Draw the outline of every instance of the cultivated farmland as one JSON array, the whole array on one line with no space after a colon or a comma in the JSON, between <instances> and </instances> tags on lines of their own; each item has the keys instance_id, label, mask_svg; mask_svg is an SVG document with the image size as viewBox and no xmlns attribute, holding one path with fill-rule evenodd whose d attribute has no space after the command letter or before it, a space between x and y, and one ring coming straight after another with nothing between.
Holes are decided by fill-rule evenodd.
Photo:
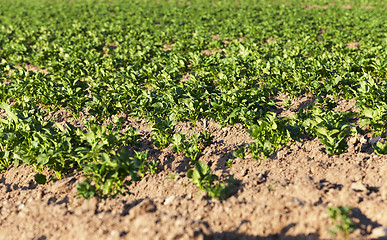
<instances>
[{"instance_id":1,"label":"cultivated farmland","mask_svg":"<svg viewBox=\"0 0 387 240\"><path fill-rule=\"evenodd\" d=\"M233 0L215 1L187 0L73 0L69 1L53 0L0 0L0 239L371 239L387 238L387 3L382 0L333 1Z\"/></svg>"}]
</instances>

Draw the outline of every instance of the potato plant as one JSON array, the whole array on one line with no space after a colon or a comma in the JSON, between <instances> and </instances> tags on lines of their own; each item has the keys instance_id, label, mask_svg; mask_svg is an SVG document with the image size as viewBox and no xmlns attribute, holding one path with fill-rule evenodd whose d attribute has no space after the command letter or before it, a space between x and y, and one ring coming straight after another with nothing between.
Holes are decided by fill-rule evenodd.
<instances>
[{"instance_id":1,"label":"potato plant","mask_svg":"<svg viewBox=\"0 0 387 240\"><path fill-rule=\"evenodd\" d=\"M122 114L148 121L154 146L161 151L171 146L178 156L184 153L194 167L189 174L197 186L215 197L226 198L229 185L225 182L214 185L214 178L199 160L200 154L213 141L209 131L189 137L175 131L175 123L213 120L223 127L239 123L249 132L255 143L235 151L234 156L249 161L250 154L255 160L262 161L286 145L312 138L318 138L325 146L328 155L346 153L349 133L370 134L376 137L386 138L387 88L387 43L385 39L385 9L383 0L372 1L374 9L360 9L362 1L353 1L351 10L337 7L305 9L306 1L231 1L227 0L220 4L204 0L182 1L178 0L164 1L139 0L41 1L2 0L0 12L0 171L28 163L39 172L34 179L41 184L49 181L41 172L45 169L52 169L58 179L75 168L86 176L86 181L78 185L79 197L112 196L125 192L123 182L157 172L160 159L149 159L145 152L136 152L141 136L130 126L124 129L125 119L117 119L110 124L102 124L114 116ZM294 108L292 98L302 98L318 99L312 106ZM359 112L352 109L341 110L338 101L354 99ZM376 154L386 154L386 144L381 141L373 145ZM60 121L52 116L61 111L69 113L68 119ZM293 111L293 117L280 117L281 111ZM75 120L84 122L82 127L68 123ZM284 94L291 99L279 100Z\"/></svg>"}]
</instances>

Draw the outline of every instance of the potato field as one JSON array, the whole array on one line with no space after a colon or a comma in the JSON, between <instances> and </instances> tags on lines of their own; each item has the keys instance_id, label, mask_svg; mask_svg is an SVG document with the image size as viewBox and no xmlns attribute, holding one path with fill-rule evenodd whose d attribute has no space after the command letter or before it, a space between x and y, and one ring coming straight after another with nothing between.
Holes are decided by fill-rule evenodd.
<instances>
[{"instance_id":1,"label":"potato field","mask_svg":"<svg viewBox=\"0 0 387 240\"><path fill-rule=\"evenodd\" d=\"M187 239L239 240L271 239L387 239L387 1L381 0L119 0L0 0L0 239L14 240L89 239Z\"/></svg>"}]
</instances>

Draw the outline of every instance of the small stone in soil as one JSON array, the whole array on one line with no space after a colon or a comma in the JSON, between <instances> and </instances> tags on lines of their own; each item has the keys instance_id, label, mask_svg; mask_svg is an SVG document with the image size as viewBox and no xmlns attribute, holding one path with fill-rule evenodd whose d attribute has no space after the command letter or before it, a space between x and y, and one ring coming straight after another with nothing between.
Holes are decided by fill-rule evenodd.
<instances>
[{"instance_id":1,"label":"small stone in soil","mask_svg":"<svg viewBox=\"0 0 387 240\"><path fill-rule=\"evenodd\" d=\"M176 196L172 196L174 195L167 197L164 202L164 205L169 205L173 203L173 202L176 198Z\"/></svg>"}]
</instances>

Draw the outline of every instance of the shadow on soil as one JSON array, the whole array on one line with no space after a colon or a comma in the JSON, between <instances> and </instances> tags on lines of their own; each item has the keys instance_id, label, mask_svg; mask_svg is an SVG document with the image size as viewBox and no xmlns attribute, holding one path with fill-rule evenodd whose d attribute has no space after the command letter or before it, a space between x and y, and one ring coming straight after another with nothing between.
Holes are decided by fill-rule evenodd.
<instances>
[{"instance_id":1,"label":"shadow on soil","mask_svg":"<svg viewBox=\"0 0 387 240\"><path fill-rule=\"evenodd\" d=\"M6 180L3 176L0 180L0 183L5 186L6 190L6 192L11 192L11 191L20 189L23 190L29 190L34 189L36 188L38 184L34 181L32 180L28 182L28 186L22 186L18 184L13 184L15 183L10 184L6 183Z\"/></svg>"},{"instance_id":2,"label":"shadow on soil","mask_svg":"<svg viewBox=\"0 0 387 240\"><path fill-rule=\"evenodd\" d=\"M279 234L271 234L267 236L256 236L240 234L239 234L227 232L223 233L220 233L215 235L212 239L217 240L312 240L319 239L318 235L309 234L311 235L304 235L304 234L293 236L283 236Z\"/></svg>"},{"instance_id":3,"label":"shadow on soil","mask_svg":"<svg viewBox=\"0 0 387 240\"><path fill-rule=\"evenodd\" d=\"M312 234L304 235L306 234L301 234L294 236L285 235L291 228L295 226L294 222L293 224L290 224L282 229L280 233L276 234L270 234L266 236L258 236L248 235L240 233L236 233L237 230L238 232L238 228L237 227L236 231L230 232L226 232L216 233L209 239L220 240L261 240L265 239L272 240L270 239L276 240L280 240L284 239L289 240L310 240L319 239L319 235L317 234Z\"/></svg>"},{"instance_id":4,"label":"shadow on soil","mask_svg":"<svg viewBox=\"0 0 387 240\"><path fill-rule=\"evenodd\" d=\"M261 240L265 239L272 240L270 239L277 240L298 240L296 239L305 240L309 240L320 239L318 234L312 234L304 235L306 234L301 234L294 236L290 236L285 234L292 228L296 225L293 223L283 228L279 234L270 234L266 236L258 236L248 235L241 233L237 233L239 228L232 232L224 232L216 233L207 239L222 240ZM383 226L377 222L373 221L363 214L359 208L354 208L352 211L352 218L356 224L356 227L361 230L361 235L365 237L363 238L367 240L367 236L372 233L372 229ZM384 237L379 239L385 239Z\"/></svg>"},{"instance_id":5,"label":"shadow on soil","mask_svg":"<svg viewBox=\"0 0 387 240\"><path fill-rule=\"evenodd\" d=\"M356 208L352 209L352 217L355 223L356 223L356 227L361 230L361 234L364 235L372 234L371 233L372 229L382 226L382 225L377 222L373 221L369 218L363 213L361 211L359 208Z\"/></svg>"}]
</instances>

